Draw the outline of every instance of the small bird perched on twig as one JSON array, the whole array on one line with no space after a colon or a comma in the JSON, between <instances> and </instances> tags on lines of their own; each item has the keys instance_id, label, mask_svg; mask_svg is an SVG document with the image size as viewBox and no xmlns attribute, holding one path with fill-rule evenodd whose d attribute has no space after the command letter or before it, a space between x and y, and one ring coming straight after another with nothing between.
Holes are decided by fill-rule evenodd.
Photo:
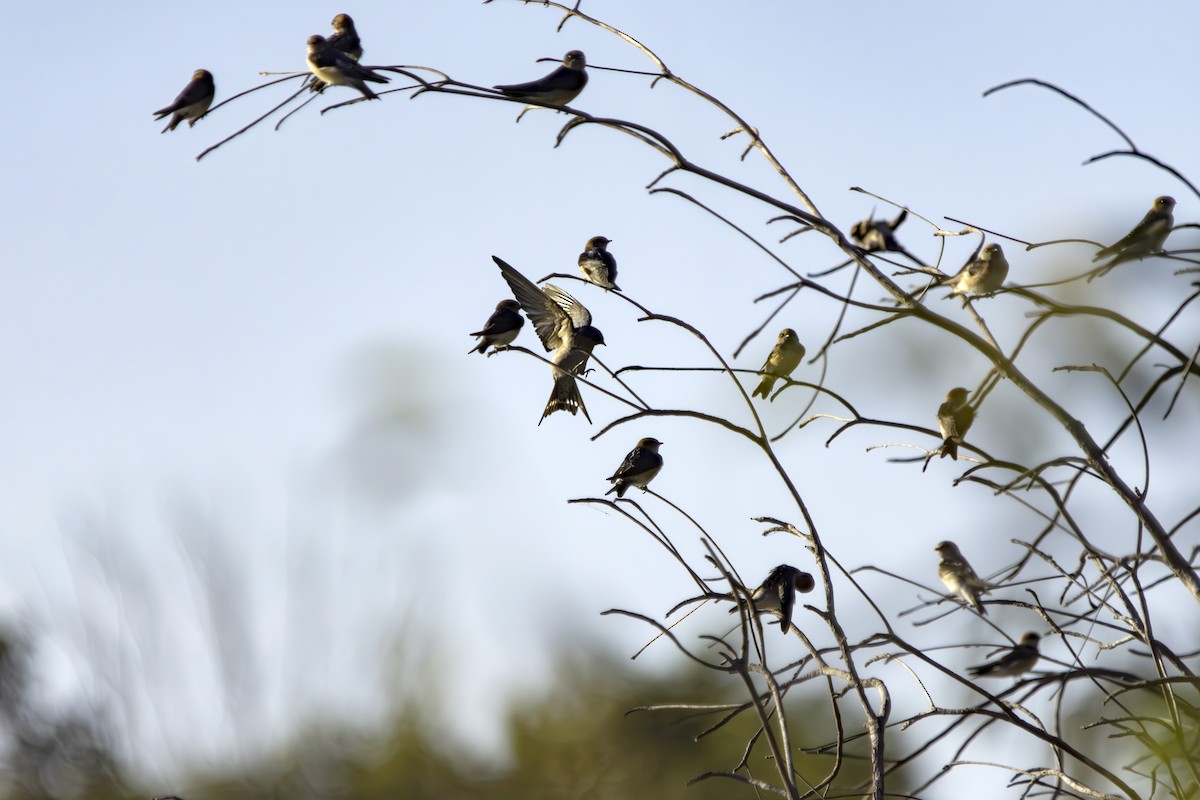
<instances>
[{"instance_id":1,"label":"small bird perched on twig","mask_svg":"<svg viewBox=\"0 0 1200 800\"><path fill-rule=\"evenodd\" d=\"M963 387L956 387L949 391L944 402L938 407L937 418L940 432L943 438L943 443L940 449L940 458L950 456L953 460L957 460L958 448L975 418L975 409L968 404L969 391Z\"/></svg>"},{"instance_id":2,"label":"small bird perched on twig","mask_svg":"<svg viewBox=\"0 0 1200 800\"><path fill-rule=\"evenodd\" d=\"M334 33L326 39L327 44L356 62L361 60L364 50L353 20L348 14L340 13L333 18L331 23ZM309 85L309 90L313 92L322 92L328 84L314 76Z\"/></svg>"},{"instance_id":3,"label":"small bird perched on twig","mask_svg":"<svg viewBox=\"0 0 1200 800\"><path fill-rule=\"evenodd\" d=\"M642 438L633 449L629 452L620 466L607 480L614 484L605 494L617 493L618 498L622 498L631 485L645 490L649 482L658 474L664 462L658 451L662 443L654 438Z\"/></svg>"},{"instance_id":4,"label":"small bird perched on twig","mask_svg":"<svg viewBox=\"0 0 1200 800\"><path fill-rule=\"evenodd\" d=\"M968 668L972 677L1010 677L1020 675L1032 669L1039 659L1038 645L1041 637L1037 633L1027 632L1022 637L1019 643L997 659Z\"/></svg>"},{"instance_id":5,"label":"small bird perched on twig","mask_svg":"<svg viewBox=\"0 0 1200 800\"><path fill-rule=\"evenodd\" d=\"M952 594L982 615L987 615L986 610L980 600L980 596L989 591L988 585L982 581L954 543L949 541L942 541L934 547L940 558L938 569L938 577Z\"/></svg>"},{"instance_id":6,"label":"small bird perched on twig","mask_svg":"<svg viewBox=\"0 0 1200 800\"><path fill-rule=\"evenodd\" d=\"M791 629L796 592L809 593L816 587L812 575L786 564L781 564L771 570L760 586L753 590L749 599L755 613L771 613L779 618L781 631L786 634ZM729 613L734 613L739 609L736 605Z\"/></svg>"},{"instance_id":7,"label":"small bird perched on twig","mask_svg":"<svg viewBox=\"0 0 1200 800\"><path fill-rule=\"evenodd\" d=\"M520 305L516 300L506 298L498 303L493 314L489 317L482 329L468 335L476 337L480 342L467 353L479 352L484 353L489 346L493 348L489 356L497 352L498 348L509 344L515 340L524 324L524 319L519 315Z\"/></svg>"},{"instance_id":8,"label":"small bird perched on twig","mask_svg":"<svg viewBox=\"0 0 1200 800\"><path fill-rule=\"evenodd\" d=\"M189 82L170 105L153 113L158 121L169 115L173 116L161 133L172 131L183 121L187 121L190 128L208 111L215 96L215 83L211 73L204 69L197 69Z\"/></svg>"},{"instance_id":9,"label":"small bird perched on twig","mask_svg":"<svg viewBox=\"0 0 1200 800\"><path fill-rule=\"evenodd\" d=\"M615 283L617 271L617 265L615 257L607 251L607 245L612 241L604 236L594 236L587 241L584 251L579 255L578 262L579 269L588 281L609 290L621 291Z\"/></svg>"},{"instance_id":10,"label":"small bird perched on twig","mask_svg":"<svg viewBox=\"0 0 1200 800\"><path fill-rule=\"evenodd\" d=\"M999 244L991 243L975 251L959 272L943 280L942 284L951 286L952 290L947 297L970 295L984 295L993 294L1001 288L1009 270L1009 264Z\"/></svg>"},{"instance_id":11,"label":"small bird perched on twig","mask_svg":"<svg viewBox=\"0 0 1200 800\"><path fill-rule=\"evenodd\" d=\"M1113 259L1092 277L1098 277L1105 274L1115 266L1126 261L1138 260L1162 251L1163 246L1173 227L1173 212L1176 202L1172 197L1163 195L1155 199L1149 212L1129 233L1116 243L1097 252L1093 259L1094 263L1112 255Z\"/></svg>"},{"instance_id":12,"label":"small bird perched on twig","mask_svg":"<svg viewBox=\"0 0 1200 800\"><path fill-rule=\"evenodd\" d=\"M790 328L785 328L779 334L775 344L763 366L759 371L762 377L752 396L761 396L767 398L777 379L789 377L803 358L806 352L795 331Z\"/></svg>"},{"instance_id":13,"label":"small bird perched on twig","mask_svg":"<svg viewBox=\"0 0 1200 800\"><path fill-rule=\"evenodd\" d=\"M560 66L542 78L525 83L506 85L498 85L493 87L507 96L524 100L529 100L549 105L564 106L580 94L586 85L588 77L585 71L586 61L584 53L578 50L573 50L566 53Z\"/></svg>"},{"instance_id":14,"label":"small bird perched on twig","mask_svg":"<svg viewBox=\"0 0 1200 800\"><path fill-rule=\"evenodd\" d=\"M391 79L360 65L353 59L333 46L326 38L319 35L312 35L307 40L307 62L311 71L315 77L326 84L336 86L345 86L356 89L367 99L379 99L377 94L367 86L367 81L383 84L389 83Z\"/></svg>"}]
</instances>

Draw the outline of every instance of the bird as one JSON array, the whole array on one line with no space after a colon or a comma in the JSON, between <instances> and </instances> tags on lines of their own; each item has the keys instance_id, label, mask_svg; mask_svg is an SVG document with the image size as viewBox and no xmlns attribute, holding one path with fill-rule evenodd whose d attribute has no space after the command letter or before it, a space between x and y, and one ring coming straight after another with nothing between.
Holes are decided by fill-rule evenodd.
<instances>
[{"instance_id":1,"label":"bird","mask_svg":"<svg viewBox=\"0 0 1200 800\"><path fill-rule=\"evenodd\" d=\"M389 83L390 79L360 65L347 55L331 45L329 40L319 35L313 35L307 38L307 63L314 76L326 84L346 86L356 89L367 99L378 99L378 95L366 85L367 81L384 84Z\"/></svg>"},{"instance_id":2,"label":"bird","mask_svg":"<svg viewBox=\"0 0 1200 800\"><path fill-rule=\"evenodd\" d=\"M761 585L752 591L749 598L755 613L770 612L780 619L781 631L786 634L790 630L796 592L809 593L816 587L812 575L786 564L781 564L771 570ZM739 611L736 605L729 613Z\"/></svg>"},{"instance_id":3,"label":"bird","mask_svg":"<svg viewBox=\"0 0 1200 800\"><path fill-rule=\"evenodd\" d=\"M800 363L806 352L795 331L790 328L785 328L779 334L775 344L763 366L759 371L762 377L752 396L760 396L767 398L777 379L788 377Z\"/></svg>"},{"instance_id":4,"label":"bird","mask_svg":"<svg viewBox=\"0 0 1200 800\"><path fill-rule=\"evenodd\" d=\"M994 293L1001 288L1009 270L1009 265L999 244L991 243L977 250L958 273L941 281L942 285L952 285L952 290L947 297L967 295L985 295Z\"/></svg>"},{"instance_id":5,"label":"bird","mask_svg":"<svg viewBox=\"0 0 1200 800\"><path fill-rule=\"evenodd\" d=\"M622 498L631 485L645 490L649 482L658 474L664 462L658 451L663 442L647 437L639 440L637 444L626 456L619 468L607 480L614 484L605 494L617 493L618 498Z\"/></svg>"},{"instance_id":6,"label":"bird","mask_svg":"<svg viewBox=\"0 0 1200 800\"><path fill-rule=\"evenodd\" d=\"M963 387L955 387L948 392L945 400L939 407L937 413L938 426L943 439L939 458L949 456L956 461L958 454L958 447L975 418L975 409L968 404L969 391Z\"/></svg>"},{"instance_id":7,"label":"bird","mask_svg":"<svg viewBox=\"0 0 1200 800\"><path fill-rule=\"evenodd\" d=\"M578 50L573 50L565 53L561 65L547 75L537 80L518 84L493 86L507 96L524 100L529 100L548 105L561 106L565 105L578 96L586 85L588 78L585 71L586 61L584 53Z\"/></svg>"},{"instance_id":8,"label":"bird","mask_svg":"<svg viewBox=\"0 0 1200 800\"><path fill-rule=\"evenodd\" d=\"M578 264L580 270L587 280L606 289L620 291L619 287L614 283L617 272L617 266L615 257L607 251L607 245L612 241L604 236L594 236L587 241L584 252L579 255Z\"/></svg>"},{"instance_id":9,"label":"bird","mask_svg":"<svg viewBox=\"0 0 1200 800\"><path fill-rule=\"evenodd\" d=\"M516 338L524 324L525 319L519 315L520 305L516 300L506 298L497 304L494 313L490 316L481 330L468 334L480 340L467 354L475 352L484 353L490 345L493 349L489 356L495 353L502 346L508 345Z\"/></svg>"},{"instance_id":10,"label":"bird","mask_svg":"<svg viewBox=\"0 0 1200 800\"><path fill-rule=\"evenodd\" d=\"M333 18L331 24L335 33L327 38L326 42L334 48L356 62L361 60L363 53L363 48L353 20L348 14L340 13ZM322 92L328 84L314 75L309 85L309 90L315 92Z\"/></svg>"},{"instance_id":11,"label":"bird","mask_svg":"<svg viewBox=\"0 0 1200 800\"><path fill-rule=\"evenodd\" d=\"M1094 257L1093 262L1112 256L1112 260L1092 277L1098 277L1105 274L1115 266L1125 261L1138 260L1150 255L1161 252L1166 239L1172 230L1174 221L1172 212L1176 204L1174 198L1164 195L1155 199L1150 210L1132 230L1116 243L1098 251Z\"/></svg>"},{"instance_id":12,"label":"bird","mask_svg":"<svg viewBox=\"0 0 1200 800\"><path fill-rule=\"evenodd\" d=\"M941 541L934 547L940 558L938 569L938 576L951 594L956 596L980 614L986 616L986 610L980 600L980 596L989 591L989 586L981 580L954 543L949 541Z\"/></svg>"},{"instance_id":13,"label":"bird","mask_svg":"<svg viewBox=\"0 0 1200 800\"><path fill-rule=\"evenodd\" d=\"M525 312L547 351L552 352L554 387L539 424L554 411L565 410L574 415L580 409L591 424L591 420L579 391L575 376L583 373L594 346L605 344L603 333L591 325L592 316L584 306L566 292L551 284L540 288L511 266L496 256L492 256L518 302Z\"/></svg>"},{"instance_id":14,"label":"bird","mask_svg":"<svg viewBox=\"0 0 1200 800\"><path fill-rule=\"evenodd\" d=\"M902 209L898 216L892 221L874 219L872 215L869 219L857 221L851 228L851 237L868 253L887 251L898 252L919 265L920 261L913 256L899 243L894 234L895 230L906 220L908 213L907 209Z\"/></svg>"},{"instance_id":15,"label":"bird","mask_svg":"<svg viewBox=\"0 0 1200 800\"><path fill-rule=\"evenodd\" d=\"M1021 638L1020 642L999 658L968 668L972 677L1010 677L1020 675L1031 670L1039 659L1038 645L1041 637L1037 633L1027 632Z\"/></svg>"},{"instance_id":16,"label":"bird","mask_svg":"<svg viewBox=\"0 0 1200 800\"><path fill-rule=\"evenodd\" d=\"M190 127L208 111L215 96L215 85L213 76L207 69L196 69L189 82L170 105L154 112L156 120L160 120L169 115L173 116L161 133L172 131L182 122L186 120Z\"/></svg>"}]
</instances>

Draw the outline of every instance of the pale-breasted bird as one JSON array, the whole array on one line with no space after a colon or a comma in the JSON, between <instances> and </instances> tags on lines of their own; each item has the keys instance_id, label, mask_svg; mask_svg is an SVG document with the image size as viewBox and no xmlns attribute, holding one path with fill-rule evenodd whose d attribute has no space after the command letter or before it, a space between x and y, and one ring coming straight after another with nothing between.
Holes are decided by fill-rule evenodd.
<instances>
[{"instance_id":1,"label":"pale-breasted bird","mask_svg":"<svg viewBox=\"0 0 1200 800\"><path fill-rule=\"evenodd\" d=\"M158 121L169 115L173 115L162 133L172 131L182 122L186 120L190 127L207 112L214 98L215 92L215 83L211 73L204 69L197 69L189 82L170 105L153 113Z\"/></svg>"},{"instance_id":2,"label":"pale-breasted bird","mask_svg":"<svg viewBox=\"0 0 1200 800\"><path fill-rule=\"evenodd\" d=\"M944 402L938 407L937 416L939 429L944 441L940 449L940 458L949 457L957 461L958 447L975 418L975 409L968 404L969 391L962 387L956 387L949 391Z\"/></svg>"},{"instance_id":3,"label":"pale-breasted bird","mask_svg":"<svg viewBox=\"0 0 1200 800\"><path fill-rule=\"evenodd\" d=\"M999 658L968 668L972 677L1008 677L1020 675L1031 670L1039 659L1038 645L1041 637L1035 632L1027 632L1022 637L1019 643Z\"/></svg>"},{"instance_id":4,"label":"pale-breasted bird","mask_svg":"<svg viewBox=\"0 0 1200 800\"><path fill-rule=\"evenodd\" d=\"M954 543L949 541L942 541L934 547L940 558L938 569L938 577L952 594L982 615L987 613L980 600L980 596L989 591L989 586L981 580Z\"/></svg>"},{"instance_id":5,"label":"pale-breasted bird","mask_svg":"<svg viewBox=\"0 0 1200 800\"><path fill-rule=\"evenodd\" d=\"M604 236L596 236L589 239L578 259L578 266L583 275L591 282L606 289L620 291L619 287L614 283L617 272L617 266L615 257L607 251L607 245L612 241Z\"/></svg>"},{"instance_id":6,"label":"pale-breasted bird","mask_svg":"<svg viewBox=\"0 0 1200 800\"><path fill-rule=\"evenodd\" d=\"M328 44L351 59L356 62L361 60L363 53L363 48L353 20L348 14L340 13L334 17L331 24L335 33L326 39ZM328 85L314 75L309 85L310 91L321 92Z\"/></svg>"},{"instance_id":7,"label":"pale-breasted bird","mask_svg":"<svg viewBox=\"0 0 1200 800\"><path fill-rule=\"evenodd\" d=\"M763 366L759 371L762 377L752 396L761 396L767 398L777 379L788 377L800 363L806 352L795 331L790 328L785 328L779 334L775 344Z\"/></svg>"},{"instance_id":8,"label":"pale-breasted bird","mask_svg":"<svg viewBox=\"0 0 1200 800\"><path fill-rule=\"evenodd\" d=\"M644 438L639 440L635 448L628 453L620 467L607 480L614 484L605 494L617 493L618 498L622 498L630 486L645 489L648 483L658 474L664 462L658 451L662 443L654 438Z\"/></svg>"},{"instance_id":9,"label":"pale-breasted bird","mask_svg":"<svg viewBox=\"0 0 1200 800\"><path fill-rule=\"evenodd\" d=\"M816 587L812 575L786 564L782 564L772 569L762 584L751 592L750 599L755 613L770 612L780 619L781 631L786 634L790 630L796 592L809 593ZM729 613L739 611L736 605Z\"/></svg>"},{"instance_id":10,"label":"pale-breasted bird","mask_svg":"<svg viewBox=\"0 0 1200 800\"><path fill-rule=\"evenodd\" d=\"M977 250L958 273L943 280L941 284L953 286L948 297L967 295L981 295L992 294L1001 288L1009 270L1009 264L999 244L991 243Z\"/></svg>"},{"instance_id":11,"label":"pale-breasted bird","mask_svg":"<svg viewBox=\"0 0 1200 800\"><path fill-rule=\"evenodd\" d=\"M468 334L480 340L468 353L478 352L483 354L490 345L493 349L490 355L495 353L499 347L507 345L514 341L524 324L524 319L519 315L520 305L516 300L506 298L498 303L493 314L489 317L482 330Z\"/></svg>"},{"instance_id":12,"label":"pale-breasted bird","mask_svg":"<svg viewBox=\"0 0 1200 800\"><path fill-rule=\"evenodd\" d=\"M594 346L605 344L603 334L591 325L592 315L580 302L559 288L550 284L541 289L497 256L492 257L535 329L546 350L552 352L553 372L555 380L551 395L539 424L554 411L565 410L574 415L580 409L591 422L574 377L583 373Z\"/></svg>"},{"instance_id":13,"label":"pale-breasted bird","mask_svg":"<svg viewBox=\"0 0 1200 800\"><path fill-rule=\"evenodd\" d=\"M587 84L586 63L584 53L578 50L572 50L565 54L561 65L547 75L537 80L519 84L499 85L493 87L508 96L525 100L530 100L550 105L564 106L579 95Z\"/></svg>"},{"instance_id":14,"label":"pale-breasted bird","mask_svg":"<svg viewBox=\"0 0 1200 800\"><path fill-rule=\"evenodd\" d=\"M390 79L362 66L330 44L329 40L319 35L312 35L307 40L307 62L311 71L316 78L329 85L346 86L356 89L367 99L378 99L378 95L366 85L367 81L384 84L389 83Z\"/></svg>"},{"instance_id":15,"label":"pale-breasted bird","mask_svg":"<svg viewBox=\"0 0 1200 800\"><path fill-rule=\"evenodd\" d=\"M1113 258L1095 277L1105 274L1116 265L1126 261L1137 260L1161 251L1165 242L1173 227L1173 210L1177 202L1170 196L1161 196L1156 198L1149 212L1129 233L1116 243L1099 251L1093 258L1094 262L1112 256Z\"/></svg>"}]
</instances>

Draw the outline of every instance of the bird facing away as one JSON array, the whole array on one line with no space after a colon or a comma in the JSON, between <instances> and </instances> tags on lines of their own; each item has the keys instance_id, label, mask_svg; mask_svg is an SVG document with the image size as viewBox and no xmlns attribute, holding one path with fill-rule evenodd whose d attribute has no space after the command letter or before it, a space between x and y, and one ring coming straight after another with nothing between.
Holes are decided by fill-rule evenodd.
<instances>
[{"instance_id":1,"label":"bird facing away","mask_svg":"<svg viewBox=\"0 0 1200 800\"><path fill-rule=\"evenodd\" d=\"M537 80L524 83L508 85L498 85L493 88L510 97L542 103L548 105L561 106L565 105L578 96L586 85L588 78L585 71L586 63L584 53L578 50L572 50L565 54L561 65L545 76Z\"/></svg>"},{"instance_id":2,"label":"bird facing away","mask_svg":"<svg viewBox=\"0 0 1200 800\"><path fill-rule=\"evenodd\" d=\"M800 363L806 352L804 347L799 341L796 332L790 328L785 328L779 334L775 344L763 366L759 371L762 377L752 396L761 396L767 398L777 379L788 377Z\"/></svg>"},{"instance_id":3,"label":"bird facing away","mask_svg":"<svg viewBox=\"0 0 1200 800\"><path fill-rule=\"evenodd\" d=\"M579 255L578 262L579 269L588 281L609 290L621 291L615 283L617 271L617 266L615 257L607 251L607 245L612 241L604 236L594 236L587 241L584 252Z\"/></svg>"},{"instance_id":4,"label":"bird facing away","mask_svg":"<svg viewBox=\"0 0 1200 800\"><path fill-rule=\"evenodd\" d=\"M782 632L786 634L790 630L796 592L809 593L816 587L812 575L786 564L782 564L772 569L760 586L752 591L750 598L755 613L769 612L779 618ZM739 611L736 605L729 613Z\"/></svg>"},{"instance_id":5,"label":"bird facing away","mask_svg":"<svg viewBox=\"0 0 1200 800\"><path fill-rule=\"evenodd\" d=\"M181 123L186 120L190 127L207 112L214 98L215 92L215 83L211 73L204 69L196 69L189 82L170 105L154 112L156 120L160 120L169 115L173 116L161 133L172 131Z\"/></svg>"},{"instance_id":6,"label":"bird facing away","mask_svg":"<svg viewBox=\"0 0 1200 800\"><path fill-rule=\"evenodd\" d=\"M1009 270L1009 265L999 244L991 243L974 253L968 261L958 273L942 281L942 285L952 285L952 290L948 297L967 295L986 295L994 293L1001 288Z\"/></svg>"},{"instance_id":7,"label":"bird facing away","mask_svg":"<svg viewBox=\"0 0 1200 800\"><path fill-rule=\"evenodd\" d=\"M851 237L867 252L892 251L904 251L894 236L895 230L905 221L908 212L904 208L894 221L876 220L872 217L855 223L851 229Z\"/></svg>"},{"instance_id":8,"label":"bird facing away","mask_svg":"<svg viewBox=\"0 0 1200 800\"><path fill-rule=\"evenodd\" d=\"M583 374L594 346L605 344L603 334L591 324L591 314L584 306L564 291L549 283L542 289L497 256L492 257L532 324L545 349L552 353L554 384L550 398L539 423L555 411L565 410L574 415L580 409L591 424L574 376Z\"/></svg>"},{"instance_id":9,"label":"bird facing away","mask_svg":"<svg viewBox=\"0 0 1200 800\"><path fill-rule=\"evenodd\" d=\"M1162 251L1163 245L1173 227L1173 210L1177 202L1170 196L1161 196L1156 198L1149 212L1129 233L1116 243L1099 251L1093 258L1094 262L1112 256L1112 260L1093 277L1105 274L1116 265L1126 261L1137 260Z\"/></svg>"},{"instance_id":10,"label":"bird facing away","mask_svg":"<svg viewBox=\"0 0 1200 800\"><path fill-rule=\"evenodd\" d=\"M1010 677L1020 675L1031 670L1039 659L1038 645L1041 637L1035 632L1027 632L1022 637L1019 643L999 658L968 668L972 677Z\"/></svg>"},{"instance_id":11,"label":"bird facing away","mask_svg":"<svg viewBox=\"0 0 1200 800\"><path fill-rule=\"evenodd\" d=\"M957 460L958 448L975 418L975 411L968 402L969 391L963 387L956 387L949 391L944 402L939 406L937 414L938 424L943 440L939 458L950 456L953 460Z\"/></svg>"},{"instance_id":12,"label":"bird facing away","mask_svg":"<svg viewBox=\"0 0 1200 800\"><path fill-rule=\"evenodd\" d=\"M618 498L622 498L629 487L634 486L645 490L649 482L658 474L662 467L663 460L658 451L662 443L653 438L640 439L634 449L629 452L620 466L607 480L614 484L605 494L617 493Z\"/></svg>"},{"instance_id":13,"label":"bird facing away","mask_svg":"<svg viewBox=\"0 0 1200 800\"><path fill-rule=\"evenodd\" d=\"M981 615L986 615L986 611L980 600L980 596L989 591L988 585L981 580L953 542L943 540L934 547L940 558L937 575L952 595L956 596Z\"/></svg>"},{"instance_id":14,"label":"bird facing away","mask_svg":"<svg viewBox=\"0 0 1200 800\"><path fill-rule=\"evenodd\" d=\"M354 60L331 45L330 41L319 35L313 35L307 39L307 62L311 71L316 78L328 85L347 86L356 89L367 99L378 99L378 95L366 85L367 81L384 84L389 83L390 79L360 65Z\"/></svg>"},{"instance_id":15,"label":"bird facing away","mask_svg":"<svg viewBox=\"0 0 1200 800\"><path fill-rule=\"evenodd\" d=\"M326 39L328 44L351 59L356 62L361 60L363 53L363 48L353 20L348 14L340 13L334 17L331 24L335 33ZM328 84L314 76L309 85L310 92L322 92Z\"/></svg>"},{"instance_id":16,"label":"bird facing away","mask_svg":"<svg viewBox=\"0 0 1200 800\"><path fill-rule=\"evenodd\" d=\"M470 334L479 340L476 346L469 350L467 354L475 352L484 353L490 345L493 349L489 356L497 352L498 348L508 345L515 340L524 323L524 319L519 315L520 305L516 300L506 298L498 303L493 314L490 316L481 330Z\"/></svg>"}]
</instances>

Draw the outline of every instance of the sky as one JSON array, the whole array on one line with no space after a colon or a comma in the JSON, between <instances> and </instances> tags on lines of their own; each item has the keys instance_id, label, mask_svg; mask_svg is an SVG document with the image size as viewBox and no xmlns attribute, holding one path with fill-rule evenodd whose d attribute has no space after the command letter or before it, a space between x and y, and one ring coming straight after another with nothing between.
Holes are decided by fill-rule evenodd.
<instances>
[{"instance_id":1,"label":"sky","mask_svg":"<svg viewBox=\"0 0 1200 800\"><path fill-rule=\"evenodd\" d=\"M218 102L263 80L258 72L304 69L304 40L340 11L356 18L370 64L425 65L478 85L527 81L551 69L536 59L583 49L590 65L649 69L642 55L613 35L533 3L214 3L51 4L39 11L41 36L11 37L17 63L37 65L23 80L8 82L0 306L0 486L0 614L44 634L47 697L117 697L131 759L157 778L263 751L295 723L327 714L374 720L435 664L450 708L475 711L452 727L483 751L502 752L497 721L508 696L546 683L555 649L592 641L631 655L649 638L648 628L598 613L613 606L660 616L692 588L662 550L614 514L565 501L600 495L626 452L643 435L662 439L665 467L653 486L701 520L748 577L810 558L796 540L762 537L753 515L797 516L779 482L745 443L686 419L644 420L592 437L626 408L593 392L584 395L596 426L560 413L537 425L551 383L545 365L514 352L488 359L467 353L475 331L508 291L490 257L498 254L530 278L571 271L587 237L607 235L629 297L698 326L727 357L765 315L754 298L785 283L787 274L740 235L681 198L644 189L668 164L615 131L583 127L554 147L564 116L536 110L514 125L519 106L447 95L396 93L321 115L318 109L353 95L336 87L273 131L275 117L203 158L195 156L288 96L286 85L244 96L191 127L163 135L149 112L170 102L198 67L215 73ZM655 50L675 73L726 102L754 126L825 216L842 226L890 207L848 189L857 185L954 229L949 216L1027 240L1118 237L1164 192L1177 197L1176 223L1200 218L1199 200L1176 180L1132 158L1082 163L1122 144L1101 122L1048 91L1023 86L983 98L986 88L1028 76L1052 82L1095 105L1147 151L1196 177L1198 8L1183 0L1134 16L1125 3L906 4L588 0L582 6ZM790 433L778 447L830 547L848 564L877 563L929 583L937 540L954 537L973 561L1006 565L1038 522L1018 506L954 481L962 468L888 463L897 432L855 430L825 448L831 421ZM837 348L826 375L872 414L933 424L932 413L950 385L977 385L986 370L979 357L904 323ZM714 110L676 87L594 68L576 107L659 129L701 165L786 197L776 176ZM605 365L713 365L696 340L591 287L570 284L606 334ZM713 205L802 271L820 271L843 259L827 241L766 222L775 213L684 175L663 182ZM1001 387L973 431L983 446L1020 460L1069 443L1010 387ZM640 374L630 380L652 402L745 416L726 377ZM1060 355L1049 346L1028 353L1030 373L1102 431L1120 407L1096 379L1050 372ZM1187 282L1158 263L1151 283L1125 271L1086 288L1090 302L1123 299L1157 325ZM735 363L757 369L779 327L790 324L813 351L829 332L838 308L803 293ZM1007 248L1016 282L1072 273L1091 259L1088 247ZM1170 470L1153 482L1167 520L1194 501ZM997 634L955 614L931 639L997 642ZM989 307L998 336L1014 336L1027 306L1002 296ZM703 557L694 528L646 498L690 558ZM1137 345L1098 333L1079 347L1119 364ZM911 251L936 259L932 229L911 218L899 232ZM795 392L764 409L764 419L781 431L809 399ZM899 609L918 602L913 589L873 577L868 582ZM1121 510L1100 492L1082 515L1102 525ZM943 268L956 269L978 240L950 239ZM995 615L1014 637L1038 621L1012 611ZM1140 482L1139 451L1118 448L1113 461ZM1154 452L1166 462L1185 453L1180 439L1162 435ZM677 663L664 646L639 659L654 670ZM1195 317L1180 321L1183 346L1195 342ZM690 630L726 623L721 609ZM1052 325L1049 344L1071 338ZM517 343L537 346L528 325Z\"/></svg>"}]
</instances>

